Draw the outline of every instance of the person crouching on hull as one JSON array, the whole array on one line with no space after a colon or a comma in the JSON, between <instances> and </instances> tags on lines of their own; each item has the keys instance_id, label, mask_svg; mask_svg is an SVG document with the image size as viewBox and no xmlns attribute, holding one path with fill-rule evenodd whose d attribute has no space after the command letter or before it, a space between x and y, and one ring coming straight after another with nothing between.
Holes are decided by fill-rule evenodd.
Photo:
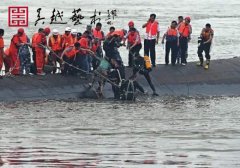
<instances>
[{"instance_id":1,"label":"person crouching on hull","mask_svg":"<svg viewBox=\"0 0 240 168\"><path fill-rule=\"evenodd\" d=\"M150 60L148 56L141 57L139 54L135 59L134 62L133 73L132 78L136 78L137 77L137 73L139 73L144 76L151 88L153 92L153 96L158 96L158 95L154 86L152 82L150 74L151 70L151 65Z\"/></svg>"},{"instance_id":2,"label":"person crouching on hull","mask_svg":"<svg viewBox=\"0 0 240 168\"><path fill-rule=\"evenodd\" d=\"M206 24L205 28L203 28L200 36L198 49L198 55L200 62L198 64L199 66L203 66L203 51L205 52L206 62L206 66L205 64L204 68L207 69L209 68L210 60L210 52L212 41L214 34L213 28L212 30L210 23Z\"/></svg>"},{"instance_id":3,"label":"person crouching on hull","mask_svg":"<svg viewBox=\"0 0 240 168\"><path fill-rule=\"evenodd\" d=\"M75 71L73 67L70 65L73 65L73 63L76 58L76 57L80 50L80 43L78 42L74 43L76 44L67 47L62 54L61 58L63 61L63 63L64 61L63 66L64 67L62 73L64 75L70 74L68 75L73 75Z\"/></svg>"}]
</instances>

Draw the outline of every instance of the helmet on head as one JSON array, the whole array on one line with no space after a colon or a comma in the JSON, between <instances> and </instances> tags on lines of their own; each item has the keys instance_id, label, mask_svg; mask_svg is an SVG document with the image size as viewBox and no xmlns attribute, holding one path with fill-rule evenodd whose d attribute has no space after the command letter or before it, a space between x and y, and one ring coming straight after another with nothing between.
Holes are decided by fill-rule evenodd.
<instances>
[{"instance_id":1,"label":"helmet on head","mask_svg":"<svg viewBox=\"0 0 240 168\"><path fill-rule=\"evenodd\" d=\"M18 33L24 33L24 29L23 28L19 28L18 31Z\"/></svg>"},{"instance_id":2,"label":"helmet on head","mask_svg":"<svg viewBox=\"0 0 240 168\"><path fill-rule=\"evenodd\" d=\"M76 35L78 34L76 33L78 33L76 29L72 29L71 34Z\"/></svg>"},{"instance_id":3,"label":"helmet on head","mask_svg":"<svg viewBox=\"0 0 240 168\"><path fill-rule=\"evenodd\" d=\"M128 26L134 26L134 22L133 21L129 21Z\"/></svg>"},{"instance_id":4,"label":"helmet on head","mask_svg":"<svg viewBox=\"0 0 240 168\"><path fill-rule=\"evenodd\" d=\"M185 16L185 20L188 20L190 23L191 19L188 15L186 18Z\"/></svg>"},{"instance_id":5,"label":"helmet on head","mask_svg":"<svg viewBox=\"0 0 240 168\"><path fill-rule=\"evenodd\" d=\"M56 29L53 29L52 34L54 35L58 35L59 33L60 32Z\"/></svg>"},{"instance_id":6,"label":"helmet on head","mask_svg":"<svg viewBox=\"0 0 240 168\"><path fill-rule=\"evenodd\" d=\"M70 27L66 27L65 30L65 31L70 32L71 32L71 28Z\"/></svg>"},{"instance_id":7,"label":"helmet on head","mask_svg":"<svg viewBox=\"0 0 240 168\"><path fill-rule=\"evenodd\" d=\"M49 29L48 27L44 29L44 33L46 34L50 34L51 31L50 28Z\"/></svg>"}]
</instances>

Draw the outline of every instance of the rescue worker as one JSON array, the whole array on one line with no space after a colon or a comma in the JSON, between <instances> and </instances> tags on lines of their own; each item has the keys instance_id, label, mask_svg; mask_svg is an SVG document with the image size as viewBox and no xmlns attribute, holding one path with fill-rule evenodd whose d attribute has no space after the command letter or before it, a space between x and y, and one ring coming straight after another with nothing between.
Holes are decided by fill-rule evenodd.
<instances>
[{"instance_id":1,"label":"rescue worker","mask_svg":"<svg viewBox=\"0 0 240 168\"><path fill-rule=\"evenodd\" d=\"M19 75L20 73L20 64L19 49L21 48L28 43L29 43L29 41L25 33L23 28L19 28L17 34L13 35L13 38L11 39L10 48L10 54L12 62L11 63L11 74L15 75ZM23 58L24 57L20 58L23 59Z\"/></svg>"},{"instance_id":2,"label":"rescue worker","mask_svg":"<svg viewBox=\"0 0 240 168\"><path fill-rule=\"evenodd\" d=\"M101 23L97 23L96 26L92 31L92 32L94 39L97 39L99 44L98 46L97 53L97 57L102 58L103 58L103 53L101 43L102 45L102 40L103 42L105 38L104 33L101 29L102 29L102 25Z\"/></svg>"},{"instance_id":3,"label":"rescue worker","mask_svg":"<svg viewBox=\"0 0 240 168\"><path fill-rule=\"evenodd\" d=\"M175 65L176 61L177 53L178 55L179 38L179 34L177 28L177 23L176 21L172 21L171 24L170 28L168 28L167 32L164 34L162 40L162 44L164 44L164 40L166 39L165 52L165 64L168 65L169 63L169 54L171 49L171 64L174 65Z\"/></svg>"},{"instance_id":4,"label":"rescue worker","mask_svg":"<svg viewBox=\"0 0 240 168\"><path fill-rule=\"evenodd\" d=\"M67 47L62 54L62 56L61 57L64 62L64 68L62 74L66 75L68 74L73 75L75 71L74 72L74 68L69 65L73 65L74 61L75 60L78 53L79 53L80 47L80 43L78 42L77 41L74 45L70 46Z\"/></svg>"},{"instance_id":5,"label":"rescue worker","mask_svg":"<svg viewBox=\"0 0 240 168\"><path fill-rule=\"evenodd\" d=\"M62 48L64 49L69 46L74 44L73 40L72 39L71 32L71 28L70 27L66 27L65 30L65 32L62 36L62 41L63 39L62 44Z\"/></svg>"},{"instance_id":6,"label":"rescue worker","mask_svg":"<svg viewBox=\"0 0 240 168\"><path fill-rule=\"evenodd\" d=\"M115 26L114 28L113 26L109 28L109 31L107 35L106 34L106 38L110 37L113 32L115 31Z\"/></svg>"},{"instance_id":7,"label":"rescue worker","mask_svg":"<svg viewBox=\"0 0 240 168\"><path fill-rule=\"evenodd\" d=\"M107 58L110 60L114 59L118 64L119 70L123 79L125 79L125 75L123 62L119 52L118 49L121 45L121 42L124 36L124 32L122 31L115 31L111 36L104 41L103 48L105 52Z\"/></svg>"},{"instance_id":8,"label":"rescue worker","mask_svg":"<svg viewBox=\"0 0 240 168\"><path fill-rule=\"evenodd\" d=\"M141 40L141 38L138 31L133 27L131 28L130 28L129 32L126 36L127 41L128 41L127 45L127 49L129 49L129 55L128 64L131 68L133 65L133 60L135 56L138 56L140 51L142 47Z\"/></svg>"},{"instance_id":9,"label":"rescue worker","mask_svg":"<svg viewBox=\"0 0 240 168\"><path fill-rule=\"evenodd\" d=\"M199 42L198 51L198 55L200 62L198 64L199 66L203 66L203 51L205 52L206 62L205 66L203 67L206 69L210 68L209 67L210 61L210 52L212 41L214 34L214 32L212 28L211 29L211 24L208 23L204 26L206 27L202 29L200 37L202 39Z\"/></svg>"},{"instance_id":10,"label":"rescue worker","mask_svg":"<svg viewBox=\"0 0 240 168\"><path fill-rule=\"evenodd\" d=\"M156 19L156 14L151 14L149 19L142 27L142 28L146 28L146 33L144 43L144 54L151 57L151 62L154 68L156 65L156 58L155 45L158 44L160 31L159 24L155 19Z\"/></svg>"},{"instance_id":11,"label":"rescue worker","mask_svg":"<svg viewBox=\"0 0 240 168\"><path fill-rule=\"evenodd\" d=\"M53 29L52 34L49 39L48 44L52 51L49 53L49 57L48 61L54 66L53 72L55 75L57 68L56 69L57 65L57 61L58 62L60 66L60 68L62 63L60 58L61 56L63 51L62 46L62 36L60 35L58 30L57 29Z\"/></svg>"},{"instance_id":12,"label":"rescue worker","mask_svg":"<svg viewBox=\"0 0 240 168\"><path fill-rule=\"evenodd\" d=\"M32 69L32 73L36 74L37 73L36 58L36 50L35 52L36 44L36 39L39 33L41 33L45 30L43 28L40 28L39 27L38 32L34 33L34 35L32 37L32 52L33 56L32 54L33 62Z\"/></svg>"},{"instance_id":13,"label":"rescue worker","mask_svg":"<svg viewBox=\"0 0 240 168\"><path fill-rule=\"evenodd\" d=\"M48 35L49 35L51 31L50 32L50 28L45 28L44 31L38 34L36 40L36 59L37 71L37 75L45 75L44 71L43 73L44 62L46 50L45 46L46 47L47 45L47 39L46 39Z\"/></svg>"},{"instance_id":14,"label":"rescue worker","mask_svg":"<svg viewBox=\"0 0 240 168\"><path fill-rule=\"evenodd\" d=\"M71 34L73 42L72 41L73 45L78 41L77 38L77 33L78 33L76 29L72 29Z\"/></svg>"},{"instance_id":15,"label":"rescue worker","mask_svg":"<svg viewBox=\"0 0 240 168\"><path fill-rule=\"evenodd\" d=\"M3 40L4 33L4 29L0 29L0 70L1 72L4 60L4 38ZM2 77L1 75L0 78Z\"/></svg>"},{"instance_id":16,"label":"rescue worker","mask_svg":"<svg viewBox=\"0 0 240 168\"><path fill-rule=\"evenodd\" d=\"M151 88L153 92L153 96L158 96L158 95L154 86L151 80L151 78L150 73L152 69L151 70L151 65L150 60L148 56L142 57L139 55L136 57L135 57L134 61L133 74L131 78L136 79L138 73L142 75L144 75L144 76Z\"/></svg>"},{"instance_id":17,"label":"rescue worker","mask_svg":"<svg viewBox=\"0 0 240 168\"><path fill-rule=\"evenodd\" d=\"M32 73L30 73L31 59L31 55L29 49L30 44L30 40L26 34L24 32L23 35L19 37L19 38L21 42L21 46L19 48L18 52L20 60L20 74L22 75L24 74L24 70L25 70L25 74L28 75Z\"/></svg>"},{"instance_id":18,"label":"rescue worker","mask_svg":"<svg viewBox=\"0 0 240 168\"><path fill-rule=\"evenodd\" d=\"M90 51L89 45L89 41L88 36L89 38L89 33L90 32L86 31L82 34L82 36L79 42L80 43L80 47L83 49L79 54L78 56L77 54L76 60L76 64L78 67L86 72L85 74L85 76L87 72L88 74L90 70L89 67L90 67L89 62L89 52L87 51Z\"/></svg>"},{"instance_id":19,"label":"rescue worker","mask_svg":"<svg viewBox=\"0 0 240 168\"><path fill-rule=\"evenodd\" d=\"M186 17L184 21L184 22L181 23L179 27L179 33L180 35L179 40L179 44L181 52L181 63L184 67L185 66L187 62L186 59L186 55L188 48L188 43L191 38L192 29L190 23L191 19L190 17Z\"/></svg>"},{"instance_id":20,"label":"rescue worker","mask_svg":"<svg viewBox=\"0 0 240 168\"><path fill-rule=\"evenodd\" d=\"M178 52L177 57L176 61L177 59L177 64L180 64L181 56L181 50L179 46L178 47ZM183 16L178 16L178 24L177 29L179 30L180 25L182 24L184 20Z\"/></svg>"}]
</instances>

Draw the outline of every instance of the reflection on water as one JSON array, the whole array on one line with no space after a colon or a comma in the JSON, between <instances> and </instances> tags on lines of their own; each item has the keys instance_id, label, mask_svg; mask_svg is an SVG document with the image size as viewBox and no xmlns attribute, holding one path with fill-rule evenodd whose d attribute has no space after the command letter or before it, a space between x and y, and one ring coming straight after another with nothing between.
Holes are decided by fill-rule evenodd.
<instances>
[{"instance_id":1,"label":"reflection on water","mask_svg":"<svg viewBox=\"0 0 240 168\"><path fill-rule=\"evenodd\" d=\"M5 162L2 167L74 167L152 167L239 167L240 141L240 133L239 98L194 98L172 97L164 97L160 99L150 100L140 100L135 103L131 103L110 101L52 101L24 103L24 102L1 104L0 113L0 155Z\"/></svg>"}]
</instances>

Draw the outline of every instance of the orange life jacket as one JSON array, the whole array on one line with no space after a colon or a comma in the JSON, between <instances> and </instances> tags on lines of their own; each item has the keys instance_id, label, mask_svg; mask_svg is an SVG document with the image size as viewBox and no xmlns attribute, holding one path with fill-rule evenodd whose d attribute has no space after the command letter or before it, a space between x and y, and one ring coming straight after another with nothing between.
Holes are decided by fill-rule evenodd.
<instances>
[{"instance_id":1,"label":"orange life jacket","mask_svg":"<svg viewBox=\"0 0 240 168\"><path fill-rule=\"evenodd\" d=\"M138 32L134 32L134 35L133 33L129 33L128 38L128 42L132 45L137 41L135 40L139 40L137 42L137 44L139 44L141 43L141 40Z\"/></svg>"},{"instance_id":2,"label":"orange life jacket","mask_svg":"<svg viewBox=\"0 0 240 168\"><path fill-rule=\"evenodd\" d=\"M65 33L62 37L63 41L62 47L65 48L74 44L74 42L71 34L68 35L68 37Z\"/></svg>"},{"instance_id":3,"label":"orange life jacket","mask_svg":"<svg viewBox=\"0 0 240 168\"><path fill-rule=\"evenodd\" d=\"M92 50L95 54L99 46L99 44L95 44L95 42L92 46L91 50Z\"/></svg>"},{"instance_id":4,"label":"orange life jacket","mask_svg":"<svg viewBox=\"0 0 240 168\"><path fill-rule=\"evenodd\" d=\"M175 29L169 28L167 32L167 36L177 36L178 34L178 33L177 29Z\"/></svg>"},{"instance_id":5,"label":"orange life jacket","mask_svg":"<svg viewBox=\"0 0 240 168\"><path fill-rule=\"evenodd\" d=\"M50 37L49 41L49 45L52 49L54 51L58 51L62 50L62 40L60 35L58 35L57 38L56 38L52 36Z\"/></svg>"},{"instance_id":6,"label":"orange life jacket","mask_svg":"<svg viewBox=\"0 0 240 168\"><path fill-rule=\"evenodd\" d=\"M154 23L148 22L148 24L146 26L146 33L149 34L151 35L149 36L156 36L158 32L158 22L156 21L152 22Z\"/></svg>"},{"instance_id":7,"label":"orange life jacket","mask_svg":"<svg viewBox=\"0 0 240 168\"><path fill-rule=\"evenodd\" d=\"M36 46L36 50L40 50L38 49L43 50L45 49L39 44L41 44L45 46L47 45L47 41L46 36L42 33L38 33L36 36L36 41L35 42Z\"/></svg>"},{"instance_id":8,"label":"orange life jacket","mask_svg":"<svg viewBox=\"0 0 240 168\"><path fill-rule=\"evenodd\" d=\"M179 27L179 31L180 35L181 36L186 38L190 36L191 28L191 26L189 25L187 25L183 22L182 22Z\"/></svg>"},{"instance_id":9,"label":"orange life jacket","mask_svg":"<svg viewBox=\"0 0 240 168\"><path fill-rule=\"evenodd\" d=\"M39 33L35 33L32 37L32 47L35 48L36 46L36 39Z\"/></svg>"},{"instance_id":10,"label":"orange life jacket","mask_svg":"<svg viewBox=\"0 0 240 168\"><path fill-rule=\"evenodd\" d=\"M28 41L27 35L25 33L21 36L19 36L19 40L21 44L22 43L26 44Z\"/></svg>"},{"instance_id":11,"label":"orange life jacket","mask_svg":"<svg viewBox=\"0 0 240 168\"><path fill-rule=\"evenodd\" d=\"M102 40L104 37L103 33L100 29L100 31L96 30L96 28L92 30L92 31L94 38L99 38L97 39Z\"/></svg>"},{"instance_id":12,"label":"orange life jacket","mask_svg":"<svg viewBox=\"0 0 240 168\"><path fill-rule=\"evenodd\" d=\"M65 52L64 55L65 55L69 58L72 58L76 56L76 54L80 51L78 50L72 45L67 47Z\"/></svg>"},{"instance_id":13,"label":"orange life jacket","mask_svg":"<svg viewBox=\"0 0 240 168\"><path fill-rule=\"evenodd\" d=\"M79 41L81 48L88 49L89 49L89 47L88 43L88 41L89 43L88 38L84 37L82 37ZM87 51L85 51L81 50L81 54L87 54Z\"/></svg>"},{"instance_id":14,"label":"orange life jacket","mask_svg":"<svg viewBox=\"0 0 240 168\"><path fill-rule=\"evenodd\" d=\"M17 34L15 34L11 40L10 47L10 55L12 56L16 56L18 53L18 48L17 44L22 43L27 43L27 37L24 33L21 37Z\"/></svg>"},{"instance_id":15,"label":"orange life jacket","mask_svg":"<svg viewBox=\"0 0 240 168\"><path fill-rule=\"evenodd\" d=\"M213 33L214 33L212 29L211 29L208 31L204 30L202 34L203 40L205 41L209 40L212 35L213 37Z\"/></svg>"},{"instance_id":16,"label":"orange life jacket","mask_svg":"<svg viewBox=\"0 0 240 168\"><path fill-rule=\"evenodd\" d=\"M123 39L124 37L124 31L122 30L116 30L110 35L116 35L121 36L119 37Z\"/></svg>"}]
</instances>

